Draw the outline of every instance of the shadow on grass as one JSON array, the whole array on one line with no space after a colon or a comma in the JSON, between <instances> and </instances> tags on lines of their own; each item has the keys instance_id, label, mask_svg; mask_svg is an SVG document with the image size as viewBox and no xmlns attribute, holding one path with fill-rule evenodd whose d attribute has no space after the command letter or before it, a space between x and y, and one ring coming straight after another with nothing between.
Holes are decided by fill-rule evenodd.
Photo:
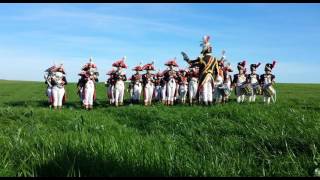
<instances>
[{"instance_id":1,"label":"shadow on grass","mask_svg":"<svg viewBox=\"0 0 320 180\"><path fill-rule=\"evenodd\" d=\"M5 105L13 107L31 107L29 106L34 107L49 107L49 105L48 101L44 100L34 100L32 101L18 101L8 102L4 103ZM80 104L80 102L74 102L71 101L64 103L63 106L68 107L81 107Z\"/></svg>"},{"instance_id":2,"label":"shadow on grass","mask_svg":"<svg viewBox=\"0 0 320 180\"><path fill-rule=\"evenodd\" d=\"M149 167L141 165L135 163L125 159L121 161L111 156L104 158L100 155L94 155L86 153L82 150L68 149L64 153L49 161L43 164L38 165L34 168L35 172L35 176L99 176L105 176L109 177L114 176L165 176L166 172L162 169L154 167ZM173 172L173 175L176 174L178 173ZM139 162L143 162L140 159Z\"/></svg>"},{"instance_id":3,"label":"shadow on grass","mask_svg":"<svg viewBox=\"0 0 320 180\"><path fill-rule=\"evenodd\" d=\"M14 107L49 107L49 104L47 100L30 100L26 101L17 101L5 102L4 105ZM112 107L115 105L111 105L110 106L109 101L97 99L98 100L94 101L93 107L96 108L101 108ZM78 101L67 101L62 105L66 108L82 108L82 105L80 100L76 100ZM130 100L125 100L123 106L127 106L131 105L131 104Z\"/></svg>"},{"instance_id":4,"label":"shadow on grass","mask_svg":"<svg viewBox=\"0 0 320 180\"><path fill-rule=\"evenodd\" d=\"M8 106L15 107L37 107L44 108L49 107L49 105L48 101L44 100L35 100L31 101L32 100L28 101L17 101L7 102L3 104ZM82 106L80 100L78 101L68 101L63 104L64 107L67 108L82 108ZM105 101L97 101L95 102L94 103L94 107L98 108L102 108L112 106L108 104L107 105Z\"/></svg>"}]
</instances>

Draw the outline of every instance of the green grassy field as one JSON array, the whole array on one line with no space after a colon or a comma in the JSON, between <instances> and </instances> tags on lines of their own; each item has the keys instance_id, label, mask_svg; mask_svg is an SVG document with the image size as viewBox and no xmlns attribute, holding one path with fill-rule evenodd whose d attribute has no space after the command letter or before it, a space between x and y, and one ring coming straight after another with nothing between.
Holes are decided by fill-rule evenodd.
<instances>
[{"instance_id":1,"label":"green grassy field","mask_svg":"<svg viewBox=\"0 0 320 180\"><path fill-rule=\"evenodd\" d=\"M97 104L92 111L87 111L80 108L80 103L76 93L76 84L67 85L68 101L61 112L48 109L46 105L45 84L36 82L0 81L0 176L314 176L314 170L320 166L320 84L277 84L277 103L270 106L263 104L260 96L255 104L247 104L237 105L233 97L231 103L224 105L217 105L210 107L179 105L168 107L159 104L149 107L145 107L141 105L125 106L117 108L107 105L104 84L99 84L97 88Z\"/></svg>"}]
</instances>

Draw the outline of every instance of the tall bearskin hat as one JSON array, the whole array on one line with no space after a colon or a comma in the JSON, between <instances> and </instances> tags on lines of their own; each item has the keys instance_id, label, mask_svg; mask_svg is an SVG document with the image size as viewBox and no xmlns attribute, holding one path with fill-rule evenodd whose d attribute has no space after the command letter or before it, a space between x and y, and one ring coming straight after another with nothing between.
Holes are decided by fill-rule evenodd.
<instances>
[{"instance_id":1,"label":"tall bearskin hat","mask_svg":"<svg viewBox=\"0 0 320 180\"><path fill-rule=\"evenodd\" d=\"M275 67L276 61L273 61L271 65L271 63L267 63L265 66L265 71L273 71L271 70Z\"/></svg>"},{"instance_id":2,"label":"tall bearskin hat","mask_svg":"<svg viewBox=\"0 0 320 180\"><path fill-rule=\"evenodd\" d=\"M243 62L239 62L237 66L238 70L241 70L241 68L244 72L246 69L245 70L246 60L241 61Z\"/></svg>"},{"instance_id":3,"label":"tall bearskin hat","mask_svg":"<svg viewBox=\"0 0 320 180\"><path fill-rule=\"evenodd\" d=\"M171 65L177 67L178 67L178 64L176 62L176 58L175 58L171 60L170 60L165 63L166 66L170 66Z\"/></svg>"},{"instance_id":4,"label":"tall bearskin hat","mask_svg":"<svg viewBox=\"0 0 320 180\"><path fill-rule=\"evenodd\" d=\"M200 45L203 49L202 49L201 53L206 54L206 53L210 53L212 52L212 48L210 42L209 43L210 37L211 36L205 35L203 38L203 40Z\"/></svg>"},{"instance_id":5,"label":"tall bearskin hat","mask_svg":"<svg viewBox=\"0 0 320 180\"><path fill-rule=\"evenodd\" d=\"M117 61L112 64L113 67L119 67L126 68L129 67L125 64L124 60L125 62L126 57L121 58L123 59Z\"/></svg>"},{"instance_id":6,"label":"tall bearskin hat","mask_svg":"<svg viewBox=\"0 0 320 180\"><path fill-rule=\"evenodd\" d=\"M146 64L141 68L144 70L154 70L155 68L153 64L155 63L153 61L152 63Z\"/></svg>"},{"instance_id":7,"label":"tall bearskin hat","mask_svg":"<svg viewBox=\"0 0 320 180\"><path fill-rule=\"evenodd\" d=\"M253 71L257 69L261 64L260 62L257 64L251 64L250 66L250 70Z\"/></svg>"}]
</instances>

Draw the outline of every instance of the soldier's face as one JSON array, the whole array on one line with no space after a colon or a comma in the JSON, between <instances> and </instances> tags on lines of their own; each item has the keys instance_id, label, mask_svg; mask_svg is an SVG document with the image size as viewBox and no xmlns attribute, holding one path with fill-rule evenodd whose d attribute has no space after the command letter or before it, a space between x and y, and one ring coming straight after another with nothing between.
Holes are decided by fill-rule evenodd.
<instances>
[{"instance_id":1,"label":"soldier's face","mask_svg":"<svg viewBox=\"0 0 320 180\"><path fill-rule=\"evenodd\" d=\"M269 74L272 72L268 70L267 69L266 73Z\"/></svg>"},{"instance_id":2,"label":"soldier's face","mask_svg":"<svg viewBox=\"0 0 320 180\"><path fill-rule=\"evenodd\" d=\"M243 74L244 71L241 69L239 71L240 74Z\"/></svg>"},{"instance_id":3,"label":"soldier's face","mask_svg":"<svg viewBox=\"0 0 320 180\"><path fill-rule=\"evenodd\" d=\"M256 74L256 70L253 70L252 73L255 74Z\"/></svg>"}]
</instances>

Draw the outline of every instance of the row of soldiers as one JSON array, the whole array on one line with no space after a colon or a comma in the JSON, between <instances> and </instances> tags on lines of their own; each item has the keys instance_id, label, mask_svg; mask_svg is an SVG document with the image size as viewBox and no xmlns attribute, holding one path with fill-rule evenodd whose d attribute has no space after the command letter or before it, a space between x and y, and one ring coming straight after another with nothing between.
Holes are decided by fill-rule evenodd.
<instances>
[{"instance_id":1,"label":"row of soldiers","mask_svg":"<svg viewBox=\"0 0 320 180\"><path fill-rule=\"evenodd\" d=\"M155 69L153 63L150 63L143 66L139 65L133 68L135 72L129 79L130 80L128 89L130 93L131 103L139 103L143 96L145 106L146 105L150 105L152 101L160 101L164 104L168 105L172 105L177 101L184 104L188 98L191 105L196 101L208 105L215 103L226 103L229 99L232 90L235 89L238 103L244 102L246 95L248 98L249 102L255 102L257 95L264 95L264 101L270 104L270 98L275 102L274 96L275 92L273 85L275 77L271 72L275 65L275 60L272 64L267 63L265 67L265 74L260 76L255 72L261 63L250 65L251 74L246 74L245 61L239 62L237 67L239 72L232 77L229 73L233 72L230 63L226 63L225 56L218 61L218 72L205 88L200 82L200 73L199 68L190 66L188 69L177 69L178 65L175 60L170 60L164 65L168 66L168 69L162 72L152 73ZM124 84L120 86L116 84L128 80L125 74L122 70L128 67L124 64L124 60L121 60L113 64L117 69L108 72L109 78L105 83L107 88L109 103L117 106L123 104ZM147 71L143 74L141 72L143 71Z\"/></svg>"},{"instance_id":2,"label":"row of soldiers","mask_svg":"<svg viewBox=\"0 0 320 180\"><path fill-rule=\"evenodd\" d=\"M117 106L123 105L125 90L125 81L130 80L128 91L130 92L131 103L139 103L143 96L144 105L151 105L152 101L160 101L167 105L172 105L178 101L185 103L188 98L190 104L197 102L207 105L215 103L224 103L228 101L232 91L234 88L238 103L244 102L246 95L250 102L254 102L257 95L264 95L264 102L269 104L271 100L276 102L276 92L273 86L275 82L275 77L271 72L274 67L276 62L265 64L265 74L260 76L255 72L261 63L250 65L251 74L246 74L246 61L239 62L237 68L239 72L232 77L230 73L233 71L225 56L225 51L222 52L222 57L218 59L212 55L212 47L209 41L210 36L204 36L201 44L202 50L199 57L191 61L185 52L181 52L183 58L190 66L186 69L180 69L175 58L170 60L164 64L168 67L165 71L154 73L155 69L153 62L143 65L139 65L133 68L135 72L128 80L124 71L128 67L125 63L125 57L113 63L112 66L116 68L108 72L109 77L105 84L107 88L107 96L110 104ZM77 91L83 106L87 109L92 109L94 100L96 99L96 84L99 74L96 66L91 59L82 68L79 74L80 78L77 84ZM53 82L53 86L48 86L47 92L51 89L64 89L59 91L63 92L63 98L65 95L64 84L65 76L64 69L61 73L61 68L50 68L45 72L50 72L45 77L46 83L51 84ZM60 98L57 103L52 102L54 107L61 107ZM47 93L49 100L55 98L53 93ZM147 71L143 74L140 72Z\"/></svg>"}]
</instances>

